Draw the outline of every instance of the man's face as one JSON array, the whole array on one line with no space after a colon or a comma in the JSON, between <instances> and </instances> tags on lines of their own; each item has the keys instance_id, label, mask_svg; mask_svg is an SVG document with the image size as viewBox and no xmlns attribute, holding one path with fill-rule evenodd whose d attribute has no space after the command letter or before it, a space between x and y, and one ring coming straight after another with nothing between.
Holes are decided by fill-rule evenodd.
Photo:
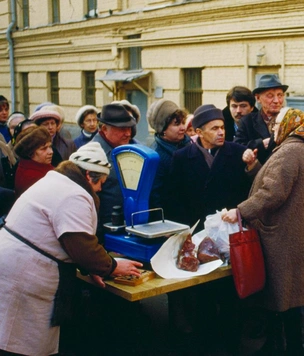
<instances>
[{"instance_id":1,"label":"man's face","mask_svg":"<svg viewBox=\"0 0 304 356\"><path fill-rule=\"evenodd\" d=\"M131 138L131 127L118 127L107 125L102 125L102 130L106 138L111 144L114 148L129 143Z\"/></svg>"},{"instance_id":2,"label":"man's face","mask_svg":"<svg viewBox=\"0 0 304 356\"><path fill-rule=\"evenodd\" d=\"M261 105L262 109L267 116L275 116L279 113L281 108L283 107L285 95L282 89L276 88L272 89L271 89L263 91L262 93L256 94L256 99Z\"/></svg>"},{"instance_id":3,"label":"man's face","mask_svg":"<svg viewBox=\"0 0 304 356\"><path fill-rule=\"evenodd\" d=\"M198 135L204 148L209 149L222 146L224 144L225 136L225 131L224 124L223 120L217 119L219 120L213 120L207 123L201 128L196 129L196 132Z\"/></svg>"},{"instance_id":4,"label":"man's face","mask_svg":"<svg viewBox=\"0 0 304 356\"><path fill-rule=\"evenodd\" d=\"M232 99L231 98L229 106L230 112L235 122L238 124L239 120L244 116L252 112L253 108L253 107L250 106L249 102L245 101L237 102Z\"/></svg>"}]
</instances>

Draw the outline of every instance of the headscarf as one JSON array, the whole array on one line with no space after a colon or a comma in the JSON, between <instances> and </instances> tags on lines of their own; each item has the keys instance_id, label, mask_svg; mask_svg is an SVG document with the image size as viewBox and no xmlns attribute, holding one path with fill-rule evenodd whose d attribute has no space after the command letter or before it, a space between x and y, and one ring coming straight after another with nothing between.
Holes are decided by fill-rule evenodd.
<instances>
[{"instance_id":1,"label":"headscarf","mask_svg":"<svg viewBox=\"0 0 304 356\"><path fill-rule=\"evenodd\" d=\"M276 140L276 144L279 145L289 136L291 136L295 135L300 136L304 138L304 112L298 109L290 108L289 108L281 120L280 113L278 116L276 120L276 122L280 122L280 128L279 126L278 136Z\"/></svg>"}]
</instances>

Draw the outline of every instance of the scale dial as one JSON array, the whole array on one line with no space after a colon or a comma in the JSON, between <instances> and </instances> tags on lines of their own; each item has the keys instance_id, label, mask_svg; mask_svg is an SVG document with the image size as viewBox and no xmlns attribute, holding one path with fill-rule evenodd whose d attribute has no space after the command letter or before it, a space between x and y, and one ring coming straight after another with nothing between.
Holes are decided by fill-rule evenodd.
<instances>
[{"instance_id":1,"label":"scale dial","mask_svg":"<svg viewBox=\"0 0 304 356\"><path fill-rule=\"evenodd\" d=\"M144 163L144 158L137 153L133 152L122 152L116 155L119 171L122 181L124 187L131 190L137 190L141 175Z\"/></svg>"}]
</instances>

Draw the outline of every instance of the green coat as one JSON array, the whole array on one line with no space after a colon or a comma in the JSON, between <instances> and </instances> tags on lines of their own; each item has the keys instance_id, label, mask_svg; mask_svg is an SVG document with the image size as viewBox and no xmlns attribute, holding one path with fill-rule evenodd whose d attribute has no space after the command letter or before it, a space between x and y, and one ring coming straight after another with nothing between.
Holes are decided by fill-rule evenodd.
<instances>
[{"instance_id":1,"label":"green coat","mask_svg":"<svg viewBox=\"0 0 304 356\"><path fill-rule=\"evenodd\" d=\"M247 200L238 205L242 216L250 225L258 230L260 236L266 264L266 285L263 293L265 306L270 310L281 311L304 305L304 141L299 137L294 136L286 139L275 151L256 176Z\"/></svg>"}]
</instances>

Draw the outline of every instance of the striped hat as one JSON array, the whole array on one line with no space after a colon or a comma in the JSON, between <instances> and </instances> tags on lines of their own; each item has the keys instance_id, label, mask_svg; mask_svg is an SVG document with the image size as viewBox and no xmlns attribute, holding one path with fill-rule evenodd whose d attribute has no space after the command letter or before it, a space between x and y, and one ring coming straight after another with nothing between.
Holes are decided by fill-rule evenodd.
<instances>
[{"instance_id":1,"label":"striped hat","mask_svg":"<svg viewBox=\"0 0 304 356\"><path fill-rule=\"evenodd\" d=\"M103 173L109 175L110 171L111 165L108 161L105 153L101 146L98 142L90 142L82 146L75 152L69 157L69 161L73 162L73 163L82 168L89 171Z\"/></svg>"}]
</instances>

